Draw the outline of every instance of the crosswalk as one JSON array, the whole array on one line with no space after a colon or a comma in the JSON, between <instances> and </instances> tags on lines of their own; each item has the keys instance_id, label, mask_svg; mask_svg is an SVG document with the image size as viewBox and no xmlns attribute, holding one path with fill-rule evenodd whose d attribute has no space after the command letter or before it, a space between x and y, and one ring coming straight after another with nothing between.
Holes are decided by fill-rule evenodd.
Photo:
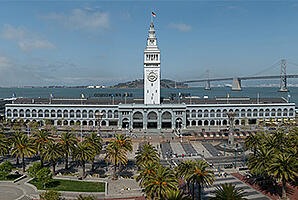
<instances>
[{"instance_id":1,"label":"crosswalk","mask_svg":"<svg viewBox=\"0 0 298 200\"><path fill-rule=\"evenodd\" d=\"M220 178L217 174L215 177L216 180L215 181L211 187L204 187L202 191L202 199L204 200L208 200L211 196L212 198L212 191L215 191L216 187L216 186L220 186L220 185L225 183L235 185L237 189L241 189L245 192L246 196L244 197L250 200L270 200L270 198L266 196L247 185L242 182L233 176L228 174L227 175L226 177L222 176Z\"/></svg>"}]
</instances>

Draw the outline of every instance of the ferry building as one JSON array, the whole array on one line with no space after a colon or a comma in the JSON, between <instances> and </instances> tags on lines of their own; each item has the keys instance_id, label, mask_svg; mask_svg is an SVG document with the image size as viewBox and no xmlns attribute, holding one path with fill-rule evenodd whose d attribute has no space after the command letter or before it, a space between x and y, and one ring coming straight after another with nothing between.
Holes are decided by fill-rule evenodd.
<instances>
[{"instance_id":1,"label":"ferry building","mask_svg":"<svg viewBox=\"0 0 298 200\"><path fill-rule=\"evenodd\" d=\"M295 103L291 103L283 98L258 98L254 99L247 97L221 97L212 99L210 98L185 98L177 100L169 99L160 100L160 75L161 57L156 38L154 24L151 22L144 52L144 99L134 99L130 98L123 101L119 99L115 99L113 103L109 100L97 98L82 99L60 98L18 98L5 106L5 117L13 121L21 119L26 122L32 121L36 121L42 124L47 120L51 121L53 125L62 126L70 126L77 125L90 128L96 126L119 129L125 128L136 129L173 129L177 128L188 129L209 127L216 126L226 126L229 122L227 113L234 113L234 124L239 125L256 124L261 121L271 121L277 123L283 121L293 121L295 116Z\"/></svg>"}]
</instances>

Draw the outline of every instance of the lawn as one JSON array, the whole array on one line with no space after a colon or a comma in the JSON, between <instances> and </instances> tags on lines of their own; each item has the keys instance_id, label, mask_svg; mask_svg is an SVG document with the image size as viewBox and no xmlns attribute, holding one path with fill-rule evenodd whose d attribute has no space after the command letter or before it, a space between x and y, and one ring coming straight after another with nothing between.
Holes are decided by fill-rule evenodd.
<instances>
[{"instance_id":1,"label":"lawn","mask_svg":"<svg viewBox=\"0 0 298 200\"><path fill-rule=\"evenodd\" d=\"M0 177L0 181L12 181L22 176L21 174L11 174L5 177Z\"/></svg>"},{"instance_id":2,"label":"lawn","mask_svg":"<svg viewBox=\"0 0 298 200\"><path fill-rule=\"evenodd\" d=\"M30 183L37 187L37 189L42 190L47 190L66 191L85 192L104 192L105 190L105 183L101 182L93 182L77 181L69 180L53 179L53 181L45 188L38 182L34 179L29 182Z\"/></svg>"}]
</instances>

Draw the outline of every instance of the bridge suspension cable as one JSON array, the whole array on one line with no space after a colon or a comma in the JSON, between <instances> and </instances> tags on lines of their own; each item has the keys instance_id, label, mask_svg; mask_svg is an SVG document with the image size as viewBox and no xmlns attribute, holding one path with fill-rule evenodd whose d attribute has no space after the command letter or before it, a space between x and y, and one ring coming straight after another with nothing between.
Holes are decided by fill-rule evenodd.
<instances>
[{"instance_id":1,"label":"bridge suspension cable","mask_svg":"<svg viewBox=\"0 0 298 200\"><path fill-rule=\"evenodd\" d=\"M281 61L282 60L280 60L276 62L272 65L266 68L261 71L258 72L251 75L249 76L254 76L261 75L261 74L270 70L275 69L278 67L280 67Z\"/></svg>"}]
</instances>

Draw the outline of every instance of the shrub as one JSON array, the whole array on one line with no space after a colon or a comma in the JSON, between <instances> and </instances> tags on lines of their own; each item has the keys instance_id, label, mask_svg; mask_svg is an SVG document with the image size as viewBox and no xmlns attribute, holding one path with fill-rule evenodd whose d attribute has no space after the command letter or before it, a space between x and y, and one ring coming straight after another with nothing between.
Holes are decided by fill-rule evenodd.
<instances>
[{"instance_id":1,"label":"shrub","mask_svg":"<svg viewBox=\"0 0 298 200\"><path fill-rule=\"evenodd\" d=\"M84 196L80 194L77 198L77 200L96 200L96 197L89 195L91 196Z\"/></svg>"},{"instance_id":2,"label":"shrub","mask_svg":"<svg viewBox=\"0 0 298 200\"><path fill-rule=\"evenodd\" d=\"M47 191L40 194L40 199L43 200L62 200L65 198L62 198L60 193L56 191Z\"/></svg>"},{"instance_id":3,"label":"shrub","mask_svg":"<svg viewBox=\"0 0 298 200\"><path fill-rule=\"evenodd\" d=\"M0 166L0 177L3 178L4 178L10 174L12 170L12 164L8 161L3 162Z\"/></svg>"},{"instance_id":4,"label":"shrub","mask_svg":"<svg viewBox=\"0 0 298 200\"><path fill-rule=\"evenodd\" d=\"M36 162L32 165L34 166L30 166L27 171L30 177L35 178L36 178L36 175L39 170L41 170L41 164L40 162Z\"/></svg>"},{"instance_id":5,"label":"shrub","mask_svg":"<svg viewBox=\"0 0 298 200\"><path fill-rule=\"evenodd\" d=\"M43 168L37 172L36 177L37 181L42 184L45 189L46 187L46 185L52 181L52 174L49 168L45 167Z\"/></svg>"}]
</instances>

